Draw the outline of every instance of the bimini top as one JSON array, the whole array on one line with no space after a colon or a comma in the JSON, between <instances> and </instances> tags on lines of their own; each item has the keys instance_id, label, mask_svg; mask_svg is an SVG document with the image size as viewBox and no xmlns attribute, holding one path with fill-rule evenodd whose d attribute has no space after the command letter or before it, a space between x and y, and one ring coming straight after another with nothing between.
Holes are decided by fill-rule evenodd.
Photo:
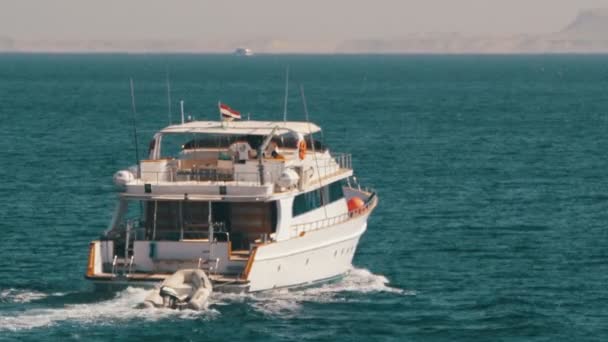
<instances>
[{"instance_id":1,"label":"bimini top","mask_svg":"<svg viewBox=\"0 0 608 342\"><path fill-rule=\"evenodd\" d=\"M288 121L287 122L277 121L227 121L223 122L217 121L195 121L182 124L169 126L160 131L160 133L189 133L212 134L251 135L268 136L276 126L277 129L275 134L281 134L291 132L295 132L304 135L321 131L321 128L313 123Z\"/></svg>"}]
</instances>

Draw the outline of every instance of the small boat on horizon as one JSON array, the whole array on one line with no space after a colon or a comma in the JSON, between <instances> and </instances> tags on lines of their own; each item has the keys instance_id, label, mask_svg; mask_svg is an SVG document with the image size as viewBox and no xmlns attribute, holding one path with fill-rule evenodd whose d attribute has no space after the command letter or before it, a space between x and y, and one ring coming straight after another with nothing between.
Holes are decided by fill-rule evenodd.
<instances>
[{"instance_id":1,"label":"small boat on horizon","mask_svg":"<svg viewBox=\"0 0 608 342\"><path fill-rule=\"evenodd\" d=\"M251 49L247 48L238 48L234 51L234 55L239 56L249 57L254 55L253 51Z\"/></svg>"}]
</instances>

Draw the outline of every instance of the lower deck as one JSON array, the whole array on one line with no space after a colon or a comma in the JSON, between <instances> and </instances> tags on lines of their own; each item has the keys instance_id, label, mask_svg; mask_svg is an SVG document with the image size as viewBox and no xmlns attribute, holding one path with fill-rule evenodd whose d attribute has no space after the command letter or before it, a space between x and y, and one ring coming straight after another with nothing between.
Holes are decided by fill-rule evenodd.
<instances>
[{"instance_id":1,"label":"lower deck","mask_svg":"<svg viewBox=\"0 0 608 342\"><path fill-rule=\"evenodd\" d=\"M230 217L230 224L220 226L230 228L215 231L216 224L209 218L205 238L196 239L184 235L191 232L183 229L174 241L171 229L162 229L165 225L158 224L161 212L155 207L153 215L145 215L151 218L152 224L145 224L139 230L128 227L116 235L108 234L100 240L91 242L86 278L96 283L110 286L133 285L149 286L157 284L178 270L187 269L201 269L206 272L216 289L228 292L252 292L283 287L302 286L338 276L348 271L352 265L352 259L361 236L367 228L367 219L378 200L372 193L356 192L365 199L365 205L346 214L310 223L296 224L289 226L288 237L278 240L267 234L273 230L266 230L266 234L258 235L259 231L251 238L236 234L250 227L259 227L259 222L251 222L249 215L242 218ZM242 214L245 208L252 208L245 206L239 209ZM212 212L213 206L209 204L207 208ZM202 230L198 230L199 235L204 235ZM261 208L272 208L264 204ZM354 194L347 193L348 198ZM241 247L233 249L234 245Z\"/></svg>"}]
</instances>

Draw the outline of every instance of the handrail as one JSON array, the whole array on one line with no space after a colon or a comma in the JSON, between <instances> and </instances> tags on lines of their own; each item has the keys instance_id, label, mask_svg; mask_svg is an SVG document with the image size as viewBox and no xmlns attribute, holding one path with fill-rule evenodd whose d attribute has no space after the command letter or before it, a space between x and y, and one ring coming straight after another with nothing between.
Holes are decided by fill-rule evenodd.
<instances>
[{"instance_id":1,"label":"handrail","mask_svg":"<svg viewBox=\"0 0 608 342\"><path fill-rule=\"evenodd\" d=\"M136 179L144 183L155 184L181 182L187 182L204 183L213 182L222 184L228 182L232 184L259 185L264 185L259 172L222 172L217 169L195 169L187 170L172 168L163 171L141 171L141 176ZM271 179L271 173L265 170L264 175L264 179Z\"/></svg>"},{"instance_id":2,"label":"handrail","mask_svg":"<svg viewBox=\"0 0 608 342\"><path fill-rule=\"evenodd\" d=\"M157 171L141 171L137 180L147 183L154 184L178 182L186 181L199 183L204 182L213 182L220 183L227 182L239 184L240 183L249 185L253 183L257 185L264 185L262 181L272 179L272 175L270 171L265 171L262 178L259 172L237 172L232 169L227 169L219 167L200 167L194 164L188 168L181 168L174 166L167 166L165 170ZM318 176L324 177L338 172L342 169L352 169L352 155L348 153L333 153L331 158L321 161L316 172Z\"/></svg>"},{"instance_id":3,"label":"handrail","mask_svg":"<svg viewBox=\"0 0 608 342\"><path fill-rule=\"evenodd\" d=\"M157 239L141 239L142 236L145 236L146 227L141 226L141 221L138 219L130 219L121 224L118 229L112 230L107 233L106 237L125 234L125 239L126 245L128 237L134 241L175 241L188 240L188 238L164 240L157 238L160 236L172 234L182 236L181 233L185 236L191 236L192 239L208 238L209 234L208 230L195 231L184 229L156 230ZM230 241L230 232L223 230L213 230L213 236L224 236L225 240L218 242ZM214 225L218 225L218 223L214 223Z\"/></svg>"},{"instance_id":4,"label":"handrail","mask_svg":"<svg viewBox=\"0 0 608 342\"><path fill-rule=\"evenodd\" d=\"M113 278L114 277L116 276L116 268L117 260L118 256L116 255L114 255L112 263L112 268L111 272Z\"/></svg>"},{"instance_id":5,"label":"handrail","mask_svg":"<svg viewBox=\"0 0 608 342\"><path fill-rule=\"evenodd\" d=\"M332 154L330 159L321 160L317 161L317 165L314 167L309 167L304 170L305 174L305 184L308 184L316 182L320 179L326 178L340 173L346 170L352 170L352 158L351 154L343 153L339 153L337 154Z\"/></svg>"},{"instance_id":6,"label":"handrail","mask_svg":"<svg viewBox=\"0 0 608 342\"><path fill-rule=\"evenodd\" d=\"M292 230L290 236L292 238L299 237L303 233L317 230L329 227L349 220L358 217L374 207L377 203L376 193L372 191L368 191L371 193L363 207L350 211L347 213L311 222L296 224L291 226Z\"/></svg>"}]
</instances>

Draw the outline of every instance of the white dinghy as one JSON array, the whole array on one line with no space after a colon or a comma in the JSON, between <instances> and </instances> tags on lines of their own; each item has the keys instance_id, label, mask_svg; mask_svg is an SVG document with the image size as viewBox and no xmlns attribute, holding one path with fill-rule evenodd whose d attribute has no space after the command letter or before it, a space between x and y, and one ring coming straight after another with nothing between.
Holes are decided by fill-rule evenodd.
<instances>
[{"instance_id":1,"label":"white dinghy","mask_svg":"<svg viewBox=\"0 0 608 342\"><path fill-rule=\"evenodd\" d=\"M197 269L183 269L177 271L163 281L160 287L149 294L144 301L144 305L148 307L179 309L186 309L201 310L206 307L208 299L212 291L212 284L208 277L203 270Z\"/></svg>"}]
</instances>

